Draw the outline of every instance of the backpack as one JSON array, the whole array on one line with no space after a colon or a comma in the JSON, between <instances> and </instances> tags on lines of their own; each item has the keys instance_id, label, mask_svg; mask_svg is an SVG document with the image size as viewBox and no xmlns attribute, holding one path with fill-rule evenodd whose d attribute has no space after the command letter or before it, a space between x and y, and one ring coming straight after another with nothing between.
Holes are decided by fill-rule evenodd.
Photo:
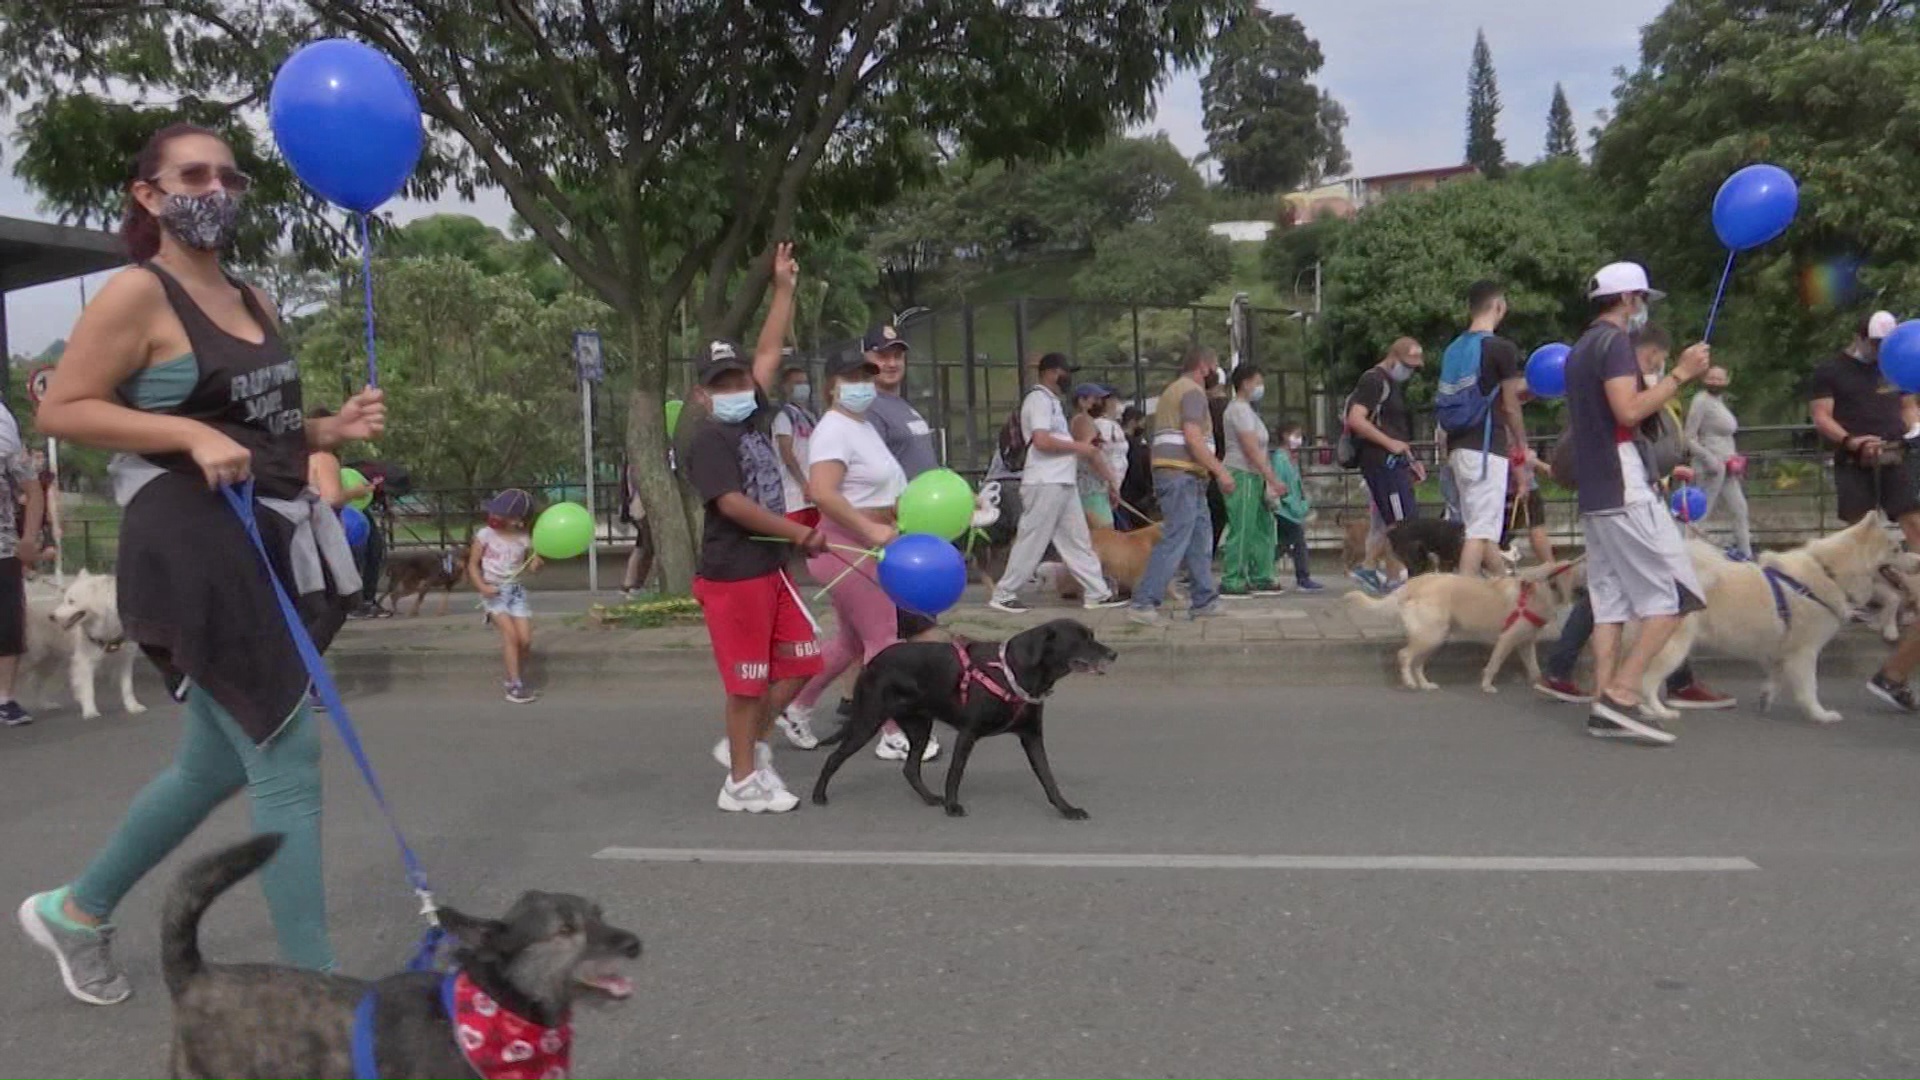
<instances>
[{"instance_id":1,"label":"backpack","mask_svg":"<svg viewBox=\"0 0 1920 1080\"><path fill-rule=\"evenodd\" d=\"M1483 342L1492 335L1477 331L1468 331L1455 339L1445 350L1435 400L1435 420L1447 434L1457 434L1484 424L1490 432L1492 417L1492 398L1480 389Z\"/></svg>"},{"instance_id":2,"label":"backpack","mask_svg":"<svg viewBox=\"0 0 1920 1080\"><path fill-rule=\"evenodd\" d=\"M1335 462L1339 467L1349 469L1357 468L1360 463L1360 441L1355 438L1346 418L1359 391L1357 386L1354 393L1349 395L1342 406L1342 428L1335 445ZM1386 382L1386 391L1376 403L1368 410L1370 417L1383 405L1392 391L1392 383Z\"/></svg>"},{"instance_id":3,"label":"backpack","mask_svg":"<svg viewBox=\"0 0 1920 1080\"><path fill-rule=\"evenodd\" d=\"M1040 388L1036 385L1028 389L1006 419L997 435L997 449L1005 468L1010 472L1017 474L1023 472L1030 442L1024 430L1022 412L1027 395Z\"/></svg>"}]
</instances>

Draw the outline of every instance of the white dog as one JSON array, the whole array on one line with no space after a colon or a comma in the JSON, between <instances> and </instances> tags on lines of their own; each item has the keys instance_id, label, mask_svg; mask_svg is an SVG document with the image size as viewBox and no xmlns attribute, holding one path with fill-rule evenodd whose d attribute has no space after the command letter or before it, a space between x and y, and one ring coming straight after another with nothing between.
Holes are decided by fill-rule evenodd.
<instances>
[{"instance_id":1,"label":"white dog","mask_svg":"<svg viewBox=\"0 0 1920 1080\"><path fill-rule=\"evenodd\" d=\"M1641 693L1650 713L1664 720L1679 715L1658 698L1666 677L1679 666L1694 643L1761 664L1767 678L1762 693L1763 710L1783 687L1812 721L1828 725L1842 719L1842 713L1825 708L1818 699L1817 668L1820 653L1845 624L1850 610L1871 596L1881 568L1893 561L1897 548L1877 510L1855 525L1787 551L1762 554L1757 562L1732 562L1715 546L1698 540L1688 541L1688 553L1705 594L1706 609L1688 618L1682 630L1650 663Z\"/></svg>"},{"instance_id":2,"label":"white dog","mask_svg":"<svg viewBox=\"0 0 1920 1080\"><path fill-rule=\"evenodd\" d=\"M133 692L133 665L138 649L126 642L117 607L117 591L114 577L81 572L58 597L28 601L27 652L22 659L21 676L44 689L59 666L64 663L71 691L87 720L100 718L95 689L95 676L103 665L116 665L121 699L126 712L137 715L146 711Z\"/></svg>"},{"instance_id":3,"label":"white dog","mask_svg":"<svg viewBox=\"0 0 1920 1080\"><path fill-rule=\"evenodd\" d=\"M1451 636L1493 644L1491 657L1482 672L1481 687L1487 693L1497 692L1493 681L1510 654L1517 651L1531 683L1541 677L1534 644L1541 631L1555 619L1584 581L1584 562L1577 561L1532 567L1500 580L1445 573L1416 575L1385 598L1373 598L1357 591L1346 594L1347 604L1367 610L1397 613L1407 634L1407 645L1397 653L1402 684L1410 690L1435 690L1439 687L1426 677L1425 663Z\"/></svg>"}]
</instances>

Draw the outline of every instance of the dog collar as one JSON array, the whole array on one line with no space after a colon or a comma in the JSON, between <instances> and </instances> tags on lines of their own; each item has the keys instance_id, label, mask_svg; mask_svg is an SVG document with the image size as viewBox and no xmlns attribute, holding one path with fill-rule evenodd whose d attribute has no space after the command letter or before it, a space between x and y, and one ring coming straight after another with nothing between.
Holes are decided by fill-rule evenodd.
<instances>
[{"instance_id":1,"label":"dog collar","mask_svg":"<svg viewBox=\"0 0 1920 1080\"><path fill-rule=\"evenodd\" d=\"M125 638L114 639L109 641L104 641L94 638L89 635L87 640L108 653L114 653L120 650L125 644Z\"/></svg>"},{"instance_id":2,"label":"dog collar","mask_svg":"<svg viewBox=\"0 0 1920 1080\"><path fill-rule=\"evenodd\" d=\"M462 969L454 969L442 981L443 1005L452 1022L455 1041L471 1068L483 1080L562 1080L570 1076L571 1023L549 1028L512 1013L480 989Z\"/></svg>"},{"instance_id":3,"label":"dog collar","mask_svg":"<svg viewBox=\"0 0 1920 1080\"><path fill-rule=\"evenodd\" d=\"M1030 705L1040 703L1046 695L1031 695L1019 685L1007 656L1007 645L1003 641L999 650L997 663L1006 681L1008 689L1023 702Z\"/></svg>"}]
</instances>

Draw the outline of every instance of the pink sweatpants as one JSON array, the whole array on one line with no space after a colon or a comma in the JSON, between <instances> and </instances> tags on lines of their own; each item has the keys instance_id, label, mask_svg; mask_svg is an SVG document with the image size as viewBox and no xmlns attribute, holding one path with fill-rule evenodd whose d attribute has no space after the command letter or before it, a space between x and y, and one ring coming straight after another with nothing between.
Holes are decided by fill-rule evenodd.
<instances>
[{"instance_id":1,"label":"pink sweatpants","mask_svg":"<svg viewBox=\"0 0 1920 1080\"><path fill-rule=\"evenodd\" d=\"M803 687L794 702L808 708L815 706L827 687L855 663L868 661L897 640L897 610L877 581L877 564L869 557L832 587L828 594L836 616L836 633L823 649L823 669ZM822 586L841 576L850 561L858 560L859 556L831 549L808 560L808 573ZM830 543L866 547L866 541L829 520L822 520L820 527Z\"/></svg>"}]
</instances>

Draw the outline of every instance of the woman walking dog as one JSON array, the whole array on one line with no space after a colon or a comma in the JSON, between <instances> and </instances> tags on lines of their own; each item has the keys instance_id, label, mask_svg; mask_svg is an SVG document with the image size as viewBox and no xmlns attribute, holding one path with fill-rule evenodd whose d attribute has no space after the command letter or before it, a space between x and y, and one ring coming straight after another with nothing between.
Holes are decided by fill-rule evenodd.
<instances>
[{"instance_id":1,"label":"woman walking dog","mask_svg":"<svg viewBox=\"0 0 1920 1080\"><path fill-rule=\"evenodd\" d=\"M256 831L284 834L284 847L260 875L283 956L291 964L323 971L333 966L322 888L320 742L306 700L309 680L248 533L218 489L251 482L259 500L250 508L276 574L298 597L304 620L324 650L361 585L338 518L308 487L308 452L382 434L386 410L378 389L351 397L333 417L305 419L300 376L263 295L228 275L221 265L250 182L218 135L188 124L156 132L138 158L122 232L136 267L118 273L83 312L38 414L41 431L53 437L118 451L111 470L116 498L124 510L118 561L118 598L127 634L155 661L186 705L182 743L173 762L138 795L114 835L73 882L25 900L18 919L32 940L53 954L70 995L101 1006L126 1000L132 989L111 955L112 914L122 898L223 802L245 787Z\"/></svg>"}]
</instances>

